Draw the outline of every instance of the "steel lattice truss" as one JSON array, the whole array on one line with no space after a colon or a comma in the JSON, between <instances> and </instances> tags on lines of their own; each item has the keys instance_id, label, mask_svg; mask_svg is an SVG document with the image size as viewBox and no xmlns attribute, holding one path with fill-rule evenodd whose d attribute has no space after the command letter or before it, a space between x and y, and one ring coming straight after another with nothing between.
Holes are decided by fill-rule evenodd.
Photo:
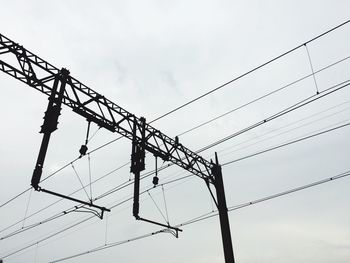
<instances>
[{"instance_id":1,"label":"steel lattice truss","mask_svg":"<svg viewBox=\"0 0 350 263\"><path fill-rule=\"evenodd\" d=\"M121 135L140 144L143 144L146 150L161 158L165 161L169 161L208 181L213 182L212 171L213 163L208 161L194 152L193 152L178 142L177 138L173 139L167 136L155 128L148 124L143 125L144 118L139 118L114 103L85 85L73 77L68 75L62 102L78 114L104 128ZM54 81L62 71L51 64L32 53L20 45L0 34L0 70L34 88L48 96L52 96ZM133 135L134 127L136 127L136 139Z\"/></svg>"}]
</instances>

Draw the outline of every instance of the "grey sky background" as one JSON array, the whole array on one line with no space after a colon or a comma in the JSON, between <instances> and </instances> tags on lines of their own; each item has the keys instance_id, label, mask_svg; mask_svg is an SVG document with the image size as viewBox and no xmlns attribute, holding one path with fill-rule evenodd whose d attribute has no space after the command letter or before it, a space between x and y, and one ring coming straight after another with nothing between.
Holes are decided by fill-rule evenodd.
<instances>
[{"instance_id":1,"label":"grey sky background","mask_svg":"<svg viewBox=\"0 0 350 263\"><path fill-rule=\"evenodd\" d=\"M134 114L145 117L149 121L341 23L349 19L350 1L69 1L16 1L1 1L1 33L57 67L69 68L72 76ZM344 263L350 260L350 246L349 177L235 211L229 213L236 262L331 262ZM349 171L349 127L331 133L223 167L223 172L228 206L237 205ZM0 180L0 204L29 187L42 137L39 132L48 98L2 72L0 76L1 94L0 164L2 169ZM276 62L152 124L166 134L173 137L191 128L311 73L306 49L302 48ZM221 164L288 141L348 122L350 117L350 90L346 88L312 104L201 153L210 160L217 150ZM72 259L68 262L224 262L218 217L214 217L185 227L178 239L164 233ZM102 220L95 218L5 259L4 262L48 262L111 243L129 239L158 230L159 227L136 221L132 216L132 201L117 207ZM226 116L180 137L180 142L194 151L263 119L316 93L316 87L311 77L283 91ZM170 222L175 225L212 211L213 203L204 182L195 176L164 186ZM78 151L85 138L87 122L64 106L58 129L52 136L43 175L49 175L78 156ZM27 193L0 210L0 239L14 231L46 219L75 205L68 201L63 201L5 231L6 227L56 201L55 197L32 191ZM318 70L350 55L350 24L343 27L308 45L314 69ZM90 214L75 212L20 234L0 240L0 258L86 218ZM128 162L130 158L131 142L124 138L90 155L93 180ZM322 91L349 78L350 59L341 63L316 75L318 89ZM68 194L81 186L71 166L42 184L46 188ZM127 165L92 186L93 195L97 196L132 178ZM160 221L164 220L149 196L144 194L141 198L141 216ZM109 207L131 196L131 186L100 200L96 204ZM88 145L91 150L113 139L117 135L101 129ZM159 172L160 183L186 175L186 171L173 167ZM84 183L89 183L87 158L73 164ZM162 190L159 186L150 192L157 204L165 211ZM154 170L154 158L148 154L145 172ZM143 189L152 186L151 177L142 181ZM81 190L75 197L87 198ZM93 124L92 133L98 129Z\"/></svg>"}]
</instances>

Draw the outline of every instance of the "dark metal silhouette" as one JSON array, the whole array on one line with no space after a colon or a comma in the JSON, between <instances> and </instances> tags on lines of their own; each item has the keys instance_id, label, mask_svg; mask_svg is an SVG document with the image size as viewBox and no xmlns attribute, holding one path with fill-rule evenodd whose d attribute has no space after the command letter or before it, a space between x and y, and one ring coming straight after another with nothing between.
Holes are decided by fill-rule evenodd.
<instances>
[{"instance_id":1,"label":"dark metal silhouette","mask_svg":"<svg viewBox=\"0 0 350 263\"><path fill-rule=\"evenodd\" d=\"M57 128L57 121L60 114L61 104L68 106L76 113L86 118L88 122L93 122L109 131L118 133L132 141L131 171L135 176L133 213L136 219L152 223L178 231L180 229L139 217L139 210L140 172L144 170L145 164L144 159L146 150L162 160L171 162L204 179L206 183L214 185L217 193L217 199L216 203L219 211L225 257L225 263L234 263L232 244L221 170L216 155L216 163L210 162L182 145L177 137L173 139L167 136L147 123L144 118L138 118L98 93L86 86L76 79L72 77L66 69L59 69L37 56L11 40L0 34L0 58L4 55L14 55L19 63L19 68L12 65L0 59L0 70L49 96L49 102L41 132L44 134L38 158L32 179L32 185L36 190L45 192L75 201L102 210L101 217L104 211L110 210L93 204L44 189L39 186L42 170L51 133ZM86 144L81 148L80 155L86 154ZM154 182L158 183L156 178Z\"/></svg>"},{"instance_id":2,"label":"dark metal silhouette","mask_svg":"<svg viewBox=\"0 0 350 263\"><path fill-rule=\"evenodd\" d=\"M133 131L132 149L131 158L131 165L130 170L134 175L134 193L133 210L133 214L136 219L161 226L171 229L175 230L176 232L175 236L178 237L178 232L183 230L176 227L171 227L173 226L163 224L155 221L143 218L139 216L139 206L140 184L140 172L145 169L145 146L146 142L145 133L146 122L145 118L142 117L140 118L141 124L138 128L137 125L137 121L134 122ZM138 140L137 134L139 130L139 134L140 140ZM155 182L155 180L152 181Z\"/></svg>"},{"instance_id":3,"label":"dark metal silhouette","mask_svg":"<svg viewBox=\"0 0 350 263\"><path fill-rule=\"evenodd\" d=\"M222 171L221 166L218 161L217 153L215 153L215 163L212 168L212 170L214 181L214 185L216 189L217 201L217 209L218 207L220 221L222 238L225 257L225 263L231 262L235 262L234 258L230 228L226 200L223 181L222 176Z\"/></svg>"},{"instance_id":4,"label":"dark metal silhouette","mask_svg":"<svg viewBox=\"0 0 350 263\"><path fill-rule=\"evenodd\" d=\"M42 173L42 171L51 134L53 132L57 129L58 119L61 109L62 100L67 80L70 73L67 69L62 69L58 75L56 75L55 80L53 86L52 92L49 98L49 102L45 113L44 120L40 133L43 133L43 137L37 160L35 168L32 177L31 184L35 190L43 192L63 198L73 201L81 203L101 210L100 217L102 219L105 211L111 211L105 207L97 206L91 202L87 202L74 198L49 190L43 188L39 186L40 181ZM86 153L87 148L84 144L80 150L80 154ZM60 82L59 91L57 90ZM88 129L89 130L89 124Z\"/></svg>"},{"instance_id":5,"label":"dark metal silhouette","mask_svg":"<svg viewBox=\"0 0 350 263\"><path fill-rule=\"evenodd\" d=\"M65 86L67 79L68 74L69 76L69 71L63 68L60 73L61 74L56 75L53 86L52 91L49 98L49 102L45 113L44 120L40 133L43 133L43 137L40 149L35 168L33 174L32 178L31 183L35 190L39 191L39 184L41 177L46 154L51 134L53 132L57 129L58 119L61 109L61 105L64 92ZM60 82L60 87L58 92L58 86Z\"/></svg>"},{"instance_id":6,"label":"dark metal silhouette","mask_svg":"<svg viewBox=\"0 0 350 263\"><path fill-rule=\"evenodd\" d=\"M90 127L91 123L89 120L88 125L87 132L85 142L85 144L81 145L81 147L79 151L80 155L80 158L85 155L86 155L88 149L87 145L89 140Z\"/></svg>"}]
</instances>

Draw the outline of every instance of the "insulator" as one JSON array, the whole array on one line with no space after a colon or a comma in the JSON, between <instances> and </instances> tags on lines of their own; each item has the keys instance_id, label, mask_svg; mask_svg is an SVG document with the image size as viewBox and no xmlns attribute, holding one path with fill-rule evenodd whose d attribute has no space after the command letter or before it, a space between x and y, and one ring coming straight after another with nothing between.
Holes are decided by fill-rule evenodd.
<instances>
[{"instance_id":1,"label":"insulator","mask_svg":"<svg viewBox=\"0 0 350 263\"><path fill-rule=\"evenodd\" d=\"M79 151L79 152L81 155L82 156L86 155L88 148L86 145L82 145Z\"/></svg>"},{"instance_id":2,"label":"insulator","mask_svg":"<svg viewBox=\"0 0 350 263\"><path fill-rule=\"evenodd\" d=\"M159 180L160 179L156 176L153 177L153 182L154 186L158 185Z\"/></svg>"}]
</instances>

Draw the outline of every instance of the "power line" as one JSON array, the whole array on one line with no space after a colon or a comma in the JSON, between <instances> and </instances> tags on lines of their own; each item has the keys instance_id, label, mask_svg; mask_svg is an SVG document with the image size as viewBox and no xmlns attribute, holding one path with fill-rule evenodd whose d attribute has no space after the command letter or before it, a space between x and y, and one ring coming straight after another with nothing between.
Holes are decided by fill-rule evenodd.
<instances>
[{"instance_id":1,"label":"power line","mask_svg":"<svg viewBox=\"0 0 350 263\"><path fill-rule=\"evenodd\" d=\"M348 123L341 125L307 136L302 137L292 141L275 146L244 157L227 162L221 165L224 166L240 161L268 152L299 142L309 139L334 131L344 128L350 125L350 121ZM17 234L33 228L33 227L41 225L52 220L60 217L68 213L66 210L60 213L42 221L31 225L21 229L9 234L4 237L0 238L2 240ZM188 175L163 183L161 186L181 180L188 178L193 175ZM158 209L162 215L164 218L164 216L160 209L148 191L153 189L153 187L147 189L140 194L148 193ZM97 197L95 201L108 195L109 195L115 191L109 191L104 194ZM128 201L132 200L132 197L131 197L112 207L114 208ZM127 186L129 185L124 185L123 188ZM149 173L148 177L150 175L153 173Z\"/></svg>"},{"instance_id":2,"label":"power line","mask_svg":"<svg viewBox=\"0 0 350 263\"><path fill-rule=\"evenodd\" d=\"M78 206L80 207L75 206L69 209L59 213L39 222L31 225L29 226L24 229L20 229L8 234L2 238L0 238L0 240L6 239L7 238L18 234L39 226L66 215L71 212L79 212L79 210L78 209L83 207L83 205ZM192 174L189 174L184 176L164 182L165 183L163 183L159 185L163 187L165 185L171 184L175 182L189 178L193 176ZM130 197L122 201L117 203L110 207L111 209L119 206L133 199L133 196ZM94 216L91 216L81 221L76 223L75 226L76 226L89 220L94 218ZM152 187L147 188L139 194L142 195L148 192L153 189L154 189L153 185ZM70 229L69 227L62 231L56 232L54 236L66 231ZM103 195L100 196L94 199L96 199L97 200L104 197ZM146 177L153 174L151 171ZM34 245L38 245L38 242L35 244Z\"/></svg>"},{"instance_id":3,"label":"power line","mask_svg":"<svg viewBox=\"0 0 350 263\"><path fill-rule=\"evenodd\" d=\"M340 87L337 86L341 85L339 84L327 89L316 95L313 95L312 96L297 103L290 107L258 123L259 125L259 123L263 124L278 117L282 116L296 109L306 105L318 99L330 94L347 86L350 85L350 84L346 84ZM102 197L106 196L108 195L121 189L117 186L116 188L108 191L104 194L99 197ZM153 174L154 172L155 171L151 171L150 173L142 178L143 179ZM224 141L220 140L219 141L214 144L216 145L220 143ZM316 97L314 96L318 96L312 100L308 100L311 98ZM163 169L167 168L171 165L167 165ZM335 91L331 89L338 87ZM129 185L124 185L123 188L127 186ZM347 82L349 81L346 81L342 83L342 84ZM210 145L206 147L213 147ZM239 132L240 134L244 132ZM234 135L238 133L234 133L233 135ZM324 93L327 92L328 90L328 93Z\"/></svg>"},{"instance_id":4,"label":"power line","mask_svg":"<svg viewBox=\"0 0 350 263\"><path fill-rule=\"evenodd\" d=\"M255 140L259 138L269 134L283 129L311 118L328 111L349 103L350 101L349 99L348 101L341 103L337 105L313 114L301 119L294 121L283 126L269 131L265 133L255 137L233 145L226 148L218 151L220 153L227 151L227 150L238 146L246 143L250 141ZM254 145L265 141L282 135L303 127L307 126L316 122L320 121L346 111L350 110L350 108L347 108L328 115L307 123L290 129L261 140L255 142L229 152L223 155L222 154L220 155L221 157L233 152L234 152L250 147Z\"/></svg>"},{"instance_id":5,"label":"power line","mask_svg":"<svg viewBox=\"0 0 350 263\"><path fill-rule=\"evenodd\" d=\"M191 100L160 116L152 121L152 122L156 121L189 105L195 102L208 95L213 93L234 82L250 74L283 57L312 42L320 38L345 25L350 22L350 20L348 20L342 23L307 41L277 56L258 66L236 77L217 87Z\"/></svg>"},{"instance_id":6,"label":"power line","mask_svg":"<svg viewBox=\"0 0 350 263\"><path fill-rule=\"evenodd\" d=\"M177 136L181 136L197 129L216 120L228 115L238 110L250 105L263 99L276 93L296 84L312 76L330 68L340 63L345 61L350 58L350 56L347 56L320 69L314 72L314 74L309 74L294 81L277 89L257 98L250 101L231 110L213 118L198 125L178 134ZM88 153L92 153L113 143L124 137L120 136L96 148ZM149 122L151 123L161 119L162 116L161 116ZM163 114L164 117L170 114L171 113L165 113L167 114ZM175 108L173 111L175 112Z\"/></svg>"},{"instance_id":7,"label":"power line","mask_svg":"<svg viewBox=\"0 0 350 263\"><path fill-rule=\"evenodd\" d=\"M327 93L325 94L323 94L316 98L310 101L307 100L315 96L312 96L307 99L306 99L302 101L307 101L303 104L299 105L300 103L300 102L288 108L288 111L284 110L282 111L283 115L295 109L300 107L309 103L316 100L317 99L323 97L332 93L335 91L345 87L346 86L350 84L347 84L343 86ZM115 189L104 194L103 195L102 197L106 196L116 191L120 190L119 187ZM341 84L338 84L322 92L325 92L340 85ZM269 119L265 119L262 123L268 122L266 121L268 120L272 120L272 118L267 118ZM221 140L217 142L214 144L216 145L220 143L224 141ZM131 183L121 187L123 188L131 184ZM146 176L147 177L153 173L153 171ZM54 174L63 169L64 168L62 168L57 171ZM273 118L276 118L276 116L282 116L278 114ZM212 145L206 146L208 147L212 147L213 143ZM70 163L65 166L66 167L72 163ZM170 166L165 166L164 169L168 167ZM346 83L348 81L346 81L342 83ZM232 138L232 135L229 137ZM242 131L240 134L243 133ZM44 180L47 179L46 177ZM249 131L251 129L250 127Z\"/></svg>"},{"instance_id":8,"label":"power line","mask_svg":"<svg viewBox=\"0 0 350 263\"><path fill-rule=\"evenodd\" d=\"M290 194L313 187L329 182L343 178L344 178L350 175L350 171L349 171L321 180L317 181L298 187L294 188L281 192L267 196L252 201L229 207L227 212L231 212L237 210L250 206L263 202L267 201ZM152 236L156 234L163 233L167 230L163 229L158 231L149 233L125 240L111 243L101 246L95 248L90 250L79 253L52 261L50 263L59 262L89 254L106 249L117 246L134 241ZM194 218L183 223L177 225L176 227L182 227L203 221L208 219L214 217L218 216L217 210Z\"/></svg>"},{"instance_id":9,"label":"power line","mask_svg":"<svg viewBox=\"0 0 350 263\"><path fill-rule=\"evenodd\" d=\"M294 188L275 194L252 201L242 204L234 206L229 207L228 210L229 212L232 211L240 209L246 207L263 202L280 197L300 191L333 181L343 178L344 178L350 175L350 171L345 172L332 177L327 178L317 181L298 187Z\"/></svg>"},{"instance_id":10,"label":"power line","mask_svg":"<svg viewBox=\"0 0 350 263\"><path fill-rule=\"evenodd\" d=\"M3 259L11 256L16 254L20 252L37 244L49 239L72 228L76 226L89 220L95 216L91 216L93 217L89 217L79 222L64 228L64 229L61 230L43 238L36 242L32 244L30 244L26 246L11 253L1 257Z\"/></svg>"},{"instance_id":11,"label":"power line","mask_svg":"<svg viewBox=\"0 0 350 263\"><path fill-rule=\"evenodd\" d=\"M6 258L16 254L24 250L40 243L60 234L69 230L77 226L94 218L96 216L92 215L75 223L72 225L66 227L43 238L32 244L30 244L24 247L12 252L9 254L5 256L0 257L1 258ZM112 209L125 203L133 199L133 197L130 197L111 206L110 205L110 209ZM62 216L64 212L61 212L49 218L50 219L43 220L44 224L52 220ZM170 181L169 183L172 183L189 177L193 175L189 175L187 176L182 177L179 179ZM154 188L152 187L149 188L139 193L142 195L146 193L150 190ZM42 225L40 222L36 224L33 224L30 228L30 229L37 226ZM8 235L13 236L17 231L13 232L15 233L11 233ZM99 197L94 198L98 200ZM24 230L20 232L23 232L27 230Z\"/></svg>"},{"instance_id":12,"label":"power line","mask_svg":"<svg viewBox=\"0 0 350 263\"><path fill-rule=\"evenodd\" d=\"M32 224L26 226L12 232L0 238L0 240L4 240L8 238L24 232L28 230L32 229L38 226L44 225L44 224L59 218L63 216L67 215L72 212L80 208L81 207L75 206L75 207L68 209L54 215L39 222Z\"/></svg>"},{"instance_id":13,"label":"power line","mask_svg":"<svg viewBox=\"0 0 350 263\"><path fill-rule=\"evenodd\" d=\"M245 133L258 127L287 114L305 106L320 99L332 94L349 86L350 84L350 80L347 80L332 86L322 91L317 94L314 94L274 114L266 118L247 127L231 134L204 147L196 151L196 153L200 153L220 144L240 135ZM165 169L173 165L171 163L158 169L159 170Z\"/></svg>"},{"instance_id":14,"label":"power line","mask_svg":"<svg viewBox=\"0 0 350 263\"><path fill-rule=\"evenodd\" d=\"M13 201L27 192L31 190L32 187L26 189L25 190L13 197L6 201L2 204L1 203L0 208L4 207L5 206Z\"/></svg>"},{"instance_id":15,"label":"power line","mask_svg":"<svg viewBox=\"0 0 350 263\"><path fill-rule=\"evenodd\" d=\"M158 117L150 122L151 123L155 122L188 105L200 99L233 82L263 67L278 59L307 44L325 35L350 22L349 20L323 33L299 46L280 55L245 73L200 96L170 111ZM218 116L198 125L179 134L178 136L180 136L197 129L218 119L236 111L251 104L267 97L271 95L287 88L307 78L325 70L342 62L346 60L350 57L348 56L314 72L288 84L280 88L266 94L236 108ZM82 157L77 157L72 161L63 166L59 169L39 182L43 182L56 174L70 165L71 165ZM120 136L88 152L90 154L107 146L123 138L123 136ZM31 189L31 187L25 190L7 201L0 205L0 209L5 206L25 193ZM90 140L94 137L99 130L99 129L91 136Z\"/></svg>"},{"instance_id":16,"label":"power line","mask_svg":"<svg viewBox=\"0 0 350 263\"><path fill-rule=\"evenodd\" d=\"M43 182L48 179L55 175L67 167L71 165L75 162L81 158L78 158L80 157L76 158L72 161L66 164L52 173L48 176L42 179L41 182ZM27 192L31 189L33 188L31 187L30 187L26 189L22 191L22 192L11 198L2 204L1 203L0 208L4 207L5 206L21 196Z\"/></svg>"},{"instance_id":17,"label":"power line","mask_svg":"<svg viewBox=\"0 0 350 263\"><path fill-rule=\"evenodd\" d=\"M69 209L56 214L48 218L36 223L23 227L8 234L0 238L1 241L7 238L26 231L38 226L42 226L44 224L53 220L61 217L67 214L72 211L78 211L76 210L85 206L82 205L78 206L74 206ZM131 181L126 181L102 194L93 199L92 201L97 201L105 197L123 189L130 185L134 183ZM3 229L0 232L1 233L20 223L46 209L65 199L60 199L41 209L28 216L23 219L18 221ZM171 180L161 184L161 186L176 182L177 181L190 177L191 175L186 176L182 177ZM133 196L127 199L110 207L111 209L116 207L128 201L132 200ZM154 170L142 175L141 179L144 179L154 174L156 170ZM144 191L139 194L142 195L155 187L149 187ZM68 197L83 189L81 188L68 195ZM93 183L105 176L111 173L111 171L103 176L94 181ZM124 167L126 165L121 165L119 169ZM95 217L92 215L91 219ZM118 170L114 169L113 171Z\"/></svg>"},{"instance_id":18,"label":"power line","mask_svg":"<svg viewBox=\"0 0 350 263\"><path fill-rule=\"evenodd\" d=\"M133 184L133 183L134 182L129 180L124 182L93 199L92 201L96 201L105 197L111 194L121 190L124 188ZM1 233L20 223L29 218L45 210L63 200L65 200L62 198L58 200L39 210L26 217L23 219L16 222L5 228L0 230L0 234ZM93 181L92 184L121 169L130 163L128 162L109 172ZM142 180L154 174L156 170L153 170L146 173L141 176L141 180ZM84 188L80 188L67 195L70 196L82 190ZM160 185L165 185L179 180L179 179L175 179L168 182L162 184ZM68 214L64 211L62 212L57 214L51 217L55 217L63 213ZM46 222L44 219L45 222L40 222L36 224L37 226L41 225ZM122 203L118 203L117 206L121 204L125 202L123 201ZM153 187L151 187L147 190L149 190L153 189ZM132 199L132 198L125 200L128 201ZM77 208L75 205L72 209ZM189 177L189 175L184 177L185 178ZM83 187L86 187L90 184L88 184ZM19 230L17 230L12 233L15 233ZM115 206L114 206L110 208L112 208L117 207ZM33 229L33 226L29 227ZM180 180L183 179L181 177ZM47 220L50 221L52 220ZM24 230L25 231L28 229ZM0 240L2 239L1 237Z\"/></svg>"},{"instance_id":19,"label":"power line","mask_svg":"<svg viewBox=\"0 0 350 263\"><path fill-rule=\"evenodd\" d=\"M163 115L152 121L153 122L158 120L190 104L210 94L239 79L266 65L278 59L299 48L301 46L299 46L295 48L290 50L275 58L263 64L244 74L210 91L190 101ZM329 33L334 30L348 23L350 21L349 20L328 31L308 41L303 44L304 45L313 41L324 35ZM11 200L1 205L0 208L7 204L13 200L12 198ZM30 188L26 190L25 189L24 193L29 190L30 190ZM23 192L19 195L19 196L23 194ZM210 146L209 148L210 148L214 146ZM17 197L13 198L16 199ZM44 178L47 179L49 178Z\"/></svg>"},{"instance_id":20,"label":"power line","mask_svg":"<svg viewBox=\"0 0 350 263\"><path fill-rule=\"evenodd\" d=\"M267 196L237 205L228 207L228 212L233 212L231 211L237 210L250 206L267 201L280 197L297 192L310 188L323 184L340 179L350 176L350 171L347 171L332 177L327 178L317 181L304 185L281 192ZM210 215L204 215L194 220L190 220L182 225L177 226L180 227L194 223L198 222L199 221L205 220L218 215L216 210L216 214Z\"/></svg>"},{"instance_id":21,"label":"power line","mask_svg":"<svg viewBox=\"0 0 350 263\"><path fill-rule=\"evenodd\" d=\"M238 162L252 157L275 150L294 144L300 142L319 136L348 126L350 125L350 122L347 122L347 123L316 133L306 136L290 141L286 143L283 143L261 151L236 159L222 164L222 166L224 166Z\"/></svg>"},{"instance_id":22,"label":"power line","mask_svg":"<svg viewBox=\"0 0 350 263\"><path fill-rule=\"evenodd\" d=\"M339 179L349 175L350 172L346 172L329 178L296 188L280 193L253 201L236 206L232 207L229 207L229 212L247 206L267 200L268 200L284 195L294 192L298 191L314 186L333 180ZM50 235L50 237L57 235L70 229L75 226L85 222L93 218L95 216L91 216L81 221L76 223L72 226L59 231L54 234ZM346 126L350 125L348 122L347 124L339 126L317 134L312 136L312 137L317 136L327 132L346 127ZM217 214L209 216L203 218L197 219L194 221L189 221L178 226L178 227L193 223L194 222L203 220L217 215ZM175 179L163 184L163 185L185 179L194 175L187 175L180 178ZM124 200L110 207L111 209L116 207L128 201L132 200L132 197ZM140 195L147 193L147 192L154 187L145 190L140 193ZM47 240L45 237L44 239L32 244L32 246L40 242ZM230 163L224 163L223 166L224 166ZM28 248L28 245L22 249ZM21 252L20 250L15 253ZM311 138L311 136L307 137Z\"/></svg>"},{"instance_id":23,"label":"power line","mask_svg":"<svg viewBox=\"0 0 350 263\"><path fill-rule=\"evenodd\" d=\"M277 118L308 104L320 98L324 97L349 85L348 84L343 84L348 82L346 81L339 84L333 86L325 90L318 94L309 97L287 108L283 110L278 113L273 115L266 119L238 132L232 134L218 141L203 148L198 152L208 149L225 141L245 132L246 132L267 122ZM96 198L92 201L95 201L122 189L132 184L132 181L124 185L115 187L114 189L110 190ZM156 171L152 171L141 177L143 179L153 174ZM280 148L289 144L287 144L282 146L274 147L274 149ZM164 169L170 167L171 163L163 168ZM272 151L271 150L266 150L262 152ZM345 85L340 86L341 84ZM254 156L258 154L252 155ZM247 158L249 157L244 157Z\"/></svg>"},{"instance_id":24,"label":"power line","mask_svg":"<svg viewBox=\"0 0 350 263\"><path fill-rule=\"evenodd\" d=\"M350 19L344 22L317 36L294 48L289 50L274 58L252 69L217 87L193 99L188 102L183 104L168 112L157 117L149 122L150 124L159 120L171 114L208 95L244 77L265 66L300 48L307 44L312 42L345 25L350 22ZM266 95L261 98L256 99L257 101L261 99L298 82L322 71L343 61L350 57L345 58L327 66L319 70L300 79L281 88ZM120 136L110 141L89 152L91 153L119 140L124 137ZM232 110L232 111L225 113L221 116L217 117L219 118L228 114L234 111L239 110L237 109ZM184 134L199 127L195 127L191 129L180 134L179 136ZM217 120L215 118L207 123ZM202 126L208 123L198 125ZM248 105L252 103L254 102L249 102Z\"/></svg>"},{"instance_id":25,"label":"power line","mask_svg":"<svg viewBox=\"0 0 350 263\"><path fill-rule=\"evenodd\" d=\"M188 102L181 105L157 117L148 123L150 124L159 120L185 107L218 90L240 79L277 60L298 49L320 38L345 25L350 22L350 19L344 22L317 36L294 48L289 50L274 58L246 72L219 86L193 99ZM343 61L348 59L349 57L340 60L321 69L314 72L283 87L261 97L256 99L256 101L273 94L307 78L316 74ZM113 143L124 137L121 136L106 143L95 149L90 152L91 153ZM213 119L208 122L209 123L230 113L239 109L240 107L233 110L223 114L223 115ZM178 135L178 136L183 135L206 124L205 123L193 128ZM254 102L254 101L248 103L248 105Z\"/></svg>"},{"instance_id":26,"label":"power line","mask_svg":"<svg viewBox=\"0 0 350 263\"><path fill-rule=\"evenodd\" d=\"M88 254L90 254L102 250L120 245L131 242L135 241L149 237L162 233L164 233L168 232L168 229L163 229L158 231L157 231L142 235L136 237L121 241L110 243L108 243L102 246L77 254L67 257L52 261L49 262L52 263L59 262L63 261L81 256Z\"/></svg>"},{"instance_id":27,"label":"power line","mask_svg":"<svg viewBox=\"0 0 350 263\"><path fill-rule=\"evenodd\" d=\"M28 216L21 220L15 222L9 226L5 228L0 230L0 234L1 233L5 231L31 217L38 214L43 211L64 200L65 199L61 198L56 201L42 208ZM92 183L95 183L101 180L107 176L125 167L129 163L126 163L114 169L100 177L94 180ZM70 196L71 196L78 192L82 190L82 188L80 188L76 190L67 195ZM119 185L119 187L126 183L128 183L128 181ZM85 185L86 188L89 185Z\"/></svg>"},{"instance_id":28,"label":"power line","mask_svg":"<svg viewBox=\"0 0 350 263\"><path fill-rule=\"evenodd\" d=\"M350 58L350 56L348 56L328 65L320 69L313 73L306 75L287 84L279 88L272 91L252 100L224 113L217 116L199 124L177 135L177 136L181 136L186 134L197 129L215 121L230 114L239 110L243 108L261 100L281 91L298 83L310 77L334 66L340 63L345 61Z\"/></svg>"},{"instance_id":29,"label":"power line","mask_svg":"<svg viewBox=\"0 0 350 263\"><path fill-rule=\"evenodd\" d=\"M335 85L320 92L318 94L312 95L308 97L289 107L288 107L281 111L268 117L263 120L249 126L239 131L229 135L200 149L195 153L199 153L207 150L215 146L240 135L260 126L266 124L266 123L276 119L307 105L322 98L342 89L350 85L350 83L348 83L350 80L347 80L343 82Z\"/></svg>"}]
</instances>

